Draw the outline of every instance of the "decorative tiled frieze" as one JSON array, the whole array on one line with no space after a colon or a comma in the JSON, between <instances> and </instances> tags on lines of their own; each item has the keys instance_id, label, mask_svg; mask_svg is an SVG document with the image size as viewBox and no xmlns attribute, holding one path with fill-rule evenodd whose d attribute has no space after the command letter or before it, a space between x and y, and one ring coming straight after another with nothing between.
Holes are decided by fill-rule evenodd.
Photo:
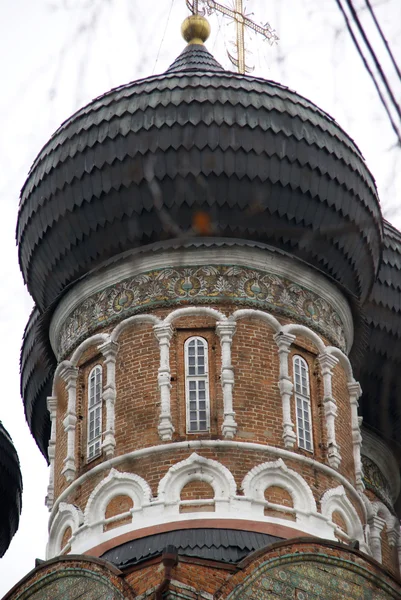
<instances>
[{"instance_id":1,"label":"decorative tiled frieze","mask_svg":"<svg viewBox=\"0 0 401 600\"><path fill-rule=\"evenodd\" d=\"M86 299L67 316L60 329L57 339L58 356L63 357L83 339L100 327L106 326L113 322L150 308L186 303L203 303L228 301L261 309L271 310L289 317L293 317L321 333L337 346L344 350L346 345L345 326L335 306L314 292L279 275L241 266L214 265L212 266L168 267L144 272L128 278L95 293Z\"/></svg>"}]
</instances>

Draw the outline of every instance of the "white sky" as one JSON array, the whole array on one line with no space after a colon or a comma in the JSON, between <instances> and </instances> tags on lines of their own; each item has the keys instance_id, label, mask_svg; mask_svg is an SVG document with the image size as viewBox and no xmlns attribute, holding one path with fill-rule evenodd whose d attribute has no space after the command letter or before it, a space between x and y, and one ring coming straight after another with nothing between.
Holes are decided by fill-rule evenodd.
<instances>
[{"instance_id":1,"label":"white sky","mask_svg":"<svg viewBox=\"0 0 401 600\"><path fill-rule=\"evenodd\" d=\"M10 433L19 453L24 481L23 510L19 530L4 558L0 560L0 598L32 568L36 557L45 558L48 513L43 504L49 475L46 465L26 426L19 392L19 353L21 337L32 306L32 301L24 288L18 266L14 236L19 193L34 157L59 124L75 110L96 96L119 84L165 70L185 45L178 30L187 13L184 0L1 0L0 34L1 78L0 115L1 125L0 148L0 247L2 252L0 285L4 293L0 297L0 361L3 385L0 406L0 418ZM395 138L375 91L349 39L335 0L249 0L245 5L259 24L269 21L280 37L279 45L272 48L265 42L252 38L247 43L253 54L247 60L255 65L254 74L279 81L309 98L334 117L356 141L377 181L384 215L397 226L401 228L401 150L394 150ZM401 65L401 2L397 0L376 0L377 16ZM230 64L225 54L235 31L226 19L211 16L212 35L206 46L224 66L230 69ZM378 55L390 76L397 98L401 103L401 82L396 79L385 54L381 50ZM377 38L365 13L366 28L377 48ZM220 0L229 7L232 0Z\"/></svg>"}]
</instances>

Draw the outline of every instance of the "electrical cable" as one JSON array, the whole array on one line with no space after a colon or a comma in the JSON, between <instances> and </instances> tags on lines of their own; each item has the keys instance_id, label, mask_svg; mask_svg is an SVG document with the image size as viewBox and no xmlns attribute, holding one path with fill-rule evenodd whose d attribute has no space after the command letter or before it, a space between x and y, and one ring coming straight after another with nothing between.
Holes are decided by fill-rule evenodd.
<instances>
[{"instance_id":1,"label":"electrical cable","mask_svg":"<svg viewBox=\"0 0 401 600\"><path fill-rule=\"evenodd\" d=\"M372 6L369 0L365 0L365 3L374 22L382 40L385 46L390 57L392 63L396 71L398 76L401 81L401 72L395 59L388 42L383 32L375 14Z\"/></svg>"},{"instance_id":2,"label":"electrical cable","mask_svg":"<svg viewBox=\"0 0 401 600\"><path fill-rule=\"evenodd\" d=\"M380 63L364 30L357 13L353 5L352 0L345 0L346 4L347 4L357 28L365 43L368 49L385 87L392 103L401 121L401 110L394 95L390 85Z\"/></svg>"},{"instance_id":3,"label":"electrical cable","mask_svg":"<svg viewBox=\"0 0 401 600\"><path fill-rule=\"evenodd\" d=\"M152 71L152 75L153 75L158 61L161 49L165 36L169 22L173 6L175 0L171 0L171 3L165 27L162 38L160 43L155 61L155 63Z\"/></svg>"},{"instance_id":4,"label":"electrical cable","mask_svg":"<svg viewBox=\"0 0 401 600\"><path fill-rule=\"evenodd\" d=\"M354 44L362 60L365 67L369 74L378 94L382 104L384 107L389 118L391 125L396 136L399 144L401 147L401 133L395 123L389 108L383 95L381 90L369 65L365 57L353 31L348 17L342 5L340 0L335 0L340 10L343 15L347 28L350 34Z\"/></svg>"}]
</instances>

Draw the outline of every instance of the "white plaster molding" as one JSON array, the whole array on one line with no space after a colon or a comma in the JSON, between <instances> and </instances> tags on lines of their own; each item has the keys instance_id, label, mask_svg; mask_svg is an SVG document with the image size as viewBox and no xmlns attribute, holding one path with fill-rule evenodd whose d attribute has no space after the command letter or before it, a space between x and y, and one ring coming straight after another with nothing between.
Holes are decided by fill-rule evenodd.
<instances>
[{"instance_id":1,"label":"white plaster molding","mask_svg":"<svg viewBox=\"0 0 401 600\"><path fill-rule=\"evenodd\" d=\"M326 348L324 343L320 337L313 330L306 326L299 324L293 323L295 324L288 324L281 327L281 331L286 334L291 334L297 336L304 337L310 341L317 348L318 352L323 353Z\"/></svg>"},{"instance_id":2,"label":"white plaster molding","mask_svg":"<svg viewBox=\"0 0 401 600\"><path fill-rule=\"evenodd\" d=\"M97 524L101 523L105 518L105 512L108 505L113 498L120 495L130 497L133 502L135 510L142 508L145 505L150 503L152 495L150 486L140 475L118 471L112 468L107 477L100 482L94 489L90 495L85 508L84 517L84 521L85 525Z\"/></svg>"},{"instance_id":3,"label":"white plaster molding","mask_svg":"<svg viewBox=\"0 0 401 600\"><path fill-rule=\"evenodd\" d=\"M47 399L47 408L50 415L51 427L51 431L48 448L48 454L50 466L49 481L47 491L47 495L45 499L45 504L50 511L54 502L54 465L55 457L56 435L56 427L57 405L57 397L53 396L49 396Z\"/></svg>"},{"instance_id":4,"label":"white plaster molding","mask_svg":"<svg viewBox=\"0 0 401 600\"><path fill-rule=\"evenodd\" d=\"M395 458L393 453L381 437L377 435L369 429L362 426L361 430L362 440L361 454L365 456L375 463L379 469L388 484L392 501L396 501L400 492L400 472Z\"/></svg>"},{"instance_id":5,"label":"white plaster molding","mask_svg":"<svg viewBox=\"0 0 401 600\"><path fill-rule=\"evenodd\" d=\"M215 309L210 307L200 306L189 306L187 307L179 308L171 312L164 320L164 324L171 324L178 319L182 317L193 316L208 316L218 321L225 321L226 317L223 313Z\"/></svg>"},{"instance_id":6,"label":"white plaster molding","mask_svg":"<svg viewBox=\"0 0 401 600\"><path fill-rule=\"evenodd\" d=\"M60 377L65 381L68 398L67 410L63 422L64 429L67 434L67 452L62 472L68 482L72 481L75 477L76 472L75 457L75 431L77 419L76 412L76 384L79 371L76 367L66 364L60 372Z\"/></svg>"},{"instance_id":7,"label":"white plaster molding","mask_svg":"<svg viewBox=\"0 0 401 600\"><path fill-rule=\"evenodd\" d=\"M286 490L292 498L295 511L300 511L307 514L311 514L316 512L316 503L312 492L309 486L300 474L289 468L280 457L278 460L264 463L256 466L248 472L244 478L241 486L246 497L264 501L264 493L266 489L273 486L277 486Z\"/></svg>"},{"instance_id":8,"label":"white plaster molding","mask_svg":"<svg viewBox=\"0 0 401 600\"><path fill-rule=\"evenodd\" d=\"M279 359L279 380L278 385L280 392L282 401L283 437L285 447L290 449L294 447L297 439L294 429L294 425L291 418L291 401L293 390L293 383L289 375L288 362L288 357L291 345L295 339L295 335L290 334L280 331L274 335L274 339L278 347Z\"/></svg>"},{"instance_id":9,"label":"white plaster molding","mask_svg":"<svg viewBox=\"0 0 401 600\"><path fill-rule=\"evenodd\" d=\"M87 350L93 346L98 346L101 344L107 343L109 340L109 335L105 333L99 333L91 336L87 338L81 343L77 347L74 351L70 359L71 365L77 366L80 359L83 353Z\"/></svg>"},{"instance_id":10,"label":"white plaster molding","mask_svg":"<svg viewBox=\"0 0 401 600\"><path fill-rule=\"evenodd\" d=\"M174 427L172 421L170 396L171 384L170 359L169 360L170 343L174 330L169 322L165 322L154 325L154 333L159 343L160 355L160 363L158 371L158 384L160 392L160 412L158 430L160 438L164 441L171 440L174 432Z\"/></svg>"},{"instance_id":11,"label":"white plaster molding","mask_svg":"<svg viewBox=\"0 0 401 600\"><path fill-rule=\"evenodd\" d=\"M216 326L216 331L219 337L221 346L221 359L222 363L221 370L221 382L223 394L224 417L222 427L223 436L228 439L234 438L237 431L237 424L235 420L235 414L233 406L233 397L234 375L231 359L231 349L232 341L236 328L235 322L226 320L224 321L219 321Z\"/></svg>"},{"instance_id":12,"label":"white plaster molding","mask_svg":"<svg viewBox=\"0 0 401 600\"><path fill-rule=\"evenodd\" d=\"M167 504L174 504L178 508L180 501L180 494L183 487L192 481L203 481L211 485L214 491L214 498L216 505L216 511L219 502L227 502L236 495L236 484L233 476L229 469L217 461L205 458L193 452L190 457L171 466L169 470L164 477L160 480L158 488L158 500L163 501Z\"/></svg>"},{"instance_id":13,"label":"white plaster molding","mask_svg":"<svg viewBox=\"0 0 401 600\"><path fill-rule=\"evenodd\" d=\"M382 548L381 533L384 527L385 523L384 519L376 515L375 515L369 519L369 545L374 559L381 563L382 561Z\"/></svg>"},{"instance_id":14,"label":"white plaster molding","mask_svg":"<svg viewBox=\"0 0 401 600\"><path fill-rule=\"evenodd\" d=\"M127 318L120 322L113 330L110 335L111 342L117 342L121 334L128 328L134 325L139 324L144 324L157 325L161 323L161 320L157 316L150 314L139 314Z\"/></svg>"},{"instance_id":15,"label":"white plaster molding","mask_svg":"<svg viewBox=\"0 0 401 600\"><path fill-rule=\"evenodd\" d=\"M343 294L325 277L317 271L294 259L283 255L279 252L264 245L260 248L246 247L246 240L215 240L208 238L207 242L211 247L182 248L182 242L179 249L170 248L178 243L175 239L163 244L157 243L144 248L134 249L129 253L124 253L119 261L92 273L74 286L60 301L52 317L49 336L54 351L57 356L57 339L64 322L72 312L91 295L107 287L127 278L152 269L190 265L236 264L245 267L251 266L256 269L283 276L312 291L331 305L335 306L344 328L348 352L353 345L353 320L349 305ZM214 242L222 247L212 246ZM204 239L199 242L205 243Z\"/></svg>"},{"instance_id":16,"label":"white plaster molding","mask_svg":"<svg viewBox=\"0 0 401 600\"><path fill-rule=\"evenodd\" d=\"M388 540L391 547L397 544L398 538L400 534L400 524L397 518L392 514L388 508L383 502L379 501L371 502L373 514L371 521L378 517L383 521L383 525L380 529L380 533L383 528L385 523L386 526Z\"/></svg>"},{"instance_id":17,"label":"white plaster molding","mask_svg":"<svg viewBox=\"0 0 401 600\"><path fill-rule=\"evenodd\" d=\"M103 436L102 449L108 459L114 456L116 444L115 435L115 413L116 391L115 373L116 359L118 348L118 344L113 341L107 341L98 348L104 357L104 364L106 368L106 384L102 393L102 399L106 407L106 427Z\"/></svg>"},{"instance_id":18,"label":"white plaster molding","mask_svg":"<svg viewBox=\"0 0 401 600\"><path fill-rule=\"evenodd\" d=\"M72 534L70 541L71 543L77 532L84 522L83 513L79 508L71 504L61 502L58 507L58 511L50 528L49 533L49 538L46 551L46 559L50 558L59 554L63 549L61 546L62 540L65 530L70 526Z\"/></svg>"},{"instance_id":19,"label":"white plaster molding","mask_svg":"<svg viewBox=\"0 0 401 600\"><path fill-rule=\"evenodd\" d=\"M356 382L352 382L347 384L349 395L351 410L351 421L352 433L353 453L356 484L357 490L363 492L364 488L361 455L362 436L360 426L362 421L362 417L358 417L358 400L362 392L360 385Z\"/></svg>"},{"instance_id":20,"label":"white plaster molding","mask_svg":"<svg viewBox=\"0 0 401 600\"><path fill-rule=\"evenodd\" d=\"M325 353L331 355L338 360L344 371L347 378L348 383L356 383L353 376L353 372L351 364L348 358L339 348L332 346L327 346L325 349Z\"/></svg>"},{"instance_id":21,"label":"white plaster molding","mask_svg":"<svg viewBox=\"0 0 401 600\"><path fill-rule=\"evenodd\" d=\"M230 321L237 321L241 319L247 318L252 319L259 319L265 322L277 333L281 329L281 325L279 321L272 315L267 312L261 310L253 309L240 309L235 311L229 318Z\"/></svg>"},{"instance_id":22,"label":"white plaster molding","mask_svg":"<svg viewBox=\"0 0 401 600\"><path fill-rule=\"evenodd\" d=\"M321 513L332 521L333 512L338 512L344 519L347 529L347 533L350 538L358 540L361 544L365 544L364 530L357 512L356 510L348 498L344 487L341 485L336 488L328 489L323 495L321 499Z\"/></svg>"},{"instance_id":23,"label":"white plaster molding","mask_svg":"<svg viewBox=\"0 0 401 600\"><path fill-rule=\"evenodd\" d=\"M135 461L145 457L157 456L163 453L189 449L200 450L204 448L222 450L234 449L240 452L245 451L253 451L265 454L269 457L276 457L295 461L308 466L337 480L346 490L361 509L365 520L367 516L367 511L363 497L344 476L329 466L306 456L277 447L251 442L242 442L230 440L191 440L193 441L175 442L139 449L113 458L95 466L72 482L57 498L52 509L49 519L51 523L57 513L58 505L64 501L80 487L94 477L117 466L126 461Z\"/></svg>"},{"instance_id":24,"label":"white plaster molding","mask_svg":"<svg viewBox=\"0 0 401 600\"><path fill-rule=\"evenodd\" d=\"M332 371L338 362L337 358L325 352L321 352L317 357L321 367L323 380L324 394L323 400L324 404L325 417L327 436L327 443L328 461L331 466L336 469L340 466L341 458L338 446L336 440L335 422L337 414L337 406L332 394Z\"/></svg>"}]
</instances>

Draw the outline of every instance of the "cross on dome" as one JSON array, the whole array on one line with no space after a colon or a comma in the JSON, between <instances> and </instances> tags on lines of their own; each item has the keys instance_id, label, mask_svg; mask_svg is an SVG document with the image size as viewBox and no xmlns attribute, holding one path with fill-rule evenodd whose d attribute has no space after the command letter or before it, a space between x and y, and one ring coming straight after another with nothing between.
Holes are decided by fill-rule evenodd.
<instances>
[{"instance_id":1,"label":"cross on dome","mask_svg":"<svg viewBox=\"0 0 401 600\"><path fill-rule=\"evenodd\" d=\"M187 6L193 15L210 15L214 11L219 12L224 16L228 17L234 21L236 25L236 45L237 56L233 56L227 51L228 56L233 65L237 68L239 73L243 74L254 70L246 65L245 54L245 27L249 28L265 37L271 45L279 40L277 35L270 25L267 21L264 26L258 25L245 14L243 6L243 0L235 0L232 9L214 0L186 0ZM199 8L199 4L204 4L203 8Z\"/></svg>"}]
</instances>

